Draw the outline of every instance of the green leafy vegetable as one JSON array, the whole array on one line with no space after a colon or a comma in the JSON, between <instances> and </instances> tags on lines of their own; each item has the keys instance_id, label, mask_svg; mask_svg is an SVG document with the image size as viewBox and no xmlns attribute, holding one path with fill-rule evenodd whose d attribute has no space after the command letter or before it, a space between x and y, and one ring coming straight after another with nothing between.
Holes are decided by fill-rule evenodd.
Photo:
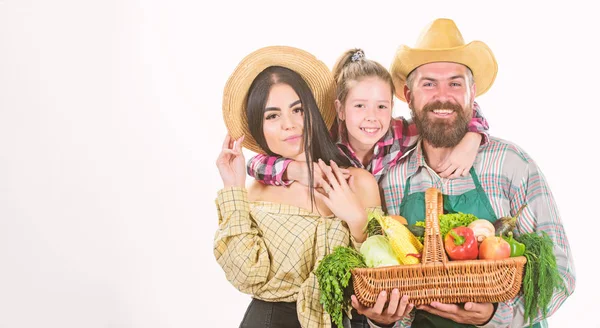
<instances>
[{"instance_id":1,"label":"green leafy vegetable","mask_svg":"<svg viewBox=\"0 0 600 328\"><path fill-rule=\"evenodd\" d=\"M520 235L514 239L524 244L526 250L524 255L527 259L523 281L523 292L525 300L525 309L524 318L525 322L529 322L536 317L540 309L544 318L548 315L548 306L552 298L552 295L555 290L564 290L564 283L557 269L556 258L553 252L553 240L543 231L540 236L535 232Z\"/></svg>"},{"instance_id":2,"label":"green leafy vegetable","mask_svg":"<svg viewBox=\"0 0 600 328\"><path fill-rule=\"evenodd\" d=\"M474 221L475 221L479 218L471 214L460 213L444 214L439 216L440 233L443 239L445 236L451 229L462 226L467 226ZM414 225L425 227L425 221L417 221ZM423 237L417 238L423 243Z\"/></svg>"},{"instance_id":3,"label":"green leafy vegetable","mask_svg":"<svg viewBox=\"0 0 600 328\"><path fill-rule=\"evenodd\" d=\"M360 253L364 256L365 262L368 267L375 267L399 265L400 264L393 251L387 237L380 235L374 235L367 238L360 247Z\"/></svg>"},{"instance_id":4,"label":"green leafy vegetable","mask_svg":"<svg viewBox=\"0 0 600 328\"><path fill-rule=\"evenodd\" d=\"M366 264L361 254L353 248L341 246L338 246L319 263L316 273L321 294L320 298L320 302L323 306L325 311L330 314L334 323L339 327L343 327L343 310L350 310L350 297L353 293L352 286L349 282L351 277L351 270L355 268L365 268Z\"/></svg>"}]
</instances>

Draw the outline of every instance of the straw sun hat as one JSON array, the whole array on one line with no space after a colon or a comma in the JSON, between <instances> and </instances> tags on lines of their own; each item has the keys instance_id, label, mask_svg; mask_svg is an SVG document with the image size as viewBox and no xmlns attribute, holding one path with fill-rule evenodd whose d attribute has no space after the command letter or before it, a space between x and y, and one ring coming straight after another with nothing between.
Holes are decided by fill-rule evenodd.
<instances>
[{"instance_id":1,"label":"straw sun hat","mask_svg":"<svg viewBox=\"0 0 600 328\"><path fill-rule=\"evenodd\" d=\"M259 49L246 56L238 65L226 83L223 96L223 118L230 134L235 140L245 134L243 146L248 149L257 153L265 153L253 138L248 127L246 108L247 97L250 86L259 73L271 66L281 66L292 70L299 74L308 85L313 94L322 116L329 130L335 119L336 113L334 108L335 94L335 84L332 74L326 65L307 52L297 48L285 46L271 46Z\"/></svg>"},{"instance_id":2,"label":"straw sun hat","mask_svg":"<svg viewBox=\"0 0 600 328\"><path fill-rule=\"evenodd\" d=\"M399 47L394 58L390 69L395 87L395 94L398 99L406 101L403 90L407 77L413 70L422 65L434 62L452 62L462 64L471 69L476 85L476 96L483 94L493 85L497 72L497 63L491 49L484 43L480 41L475 41L465 44L462 35L453 21L449 19L437 19L424 29L414 49L404 45Z\"/></svg>"}]
</instances>

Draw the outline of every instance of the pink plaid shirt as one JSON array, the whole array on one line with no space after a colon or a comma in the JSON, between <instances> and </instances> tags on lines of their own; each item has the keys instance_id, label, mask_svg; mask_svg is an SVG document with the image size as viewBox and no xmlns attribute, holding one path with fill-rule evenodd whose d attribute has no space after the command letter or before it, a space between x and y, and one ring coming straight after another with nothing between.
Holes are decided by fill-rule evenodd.
<instances>
[{"instance_id":1,"label":"pink plaid shirt","mask_svg":"<svg viewBox=\"0 0 600 328\"><path fill-rule=\"evenodd\" d=\"M351 162L353 166L365 169L369 171L374 175L378 182L381 182L382 178L398 161L406 152L414 147L418 139L418 132L416 126L411 120L407 120L402 117L393 119L388 132L376 143L371 161L365 167L357 157L354 151L345 137L339 138L337 143L338 147ZM274 156L270 156L263 154L258 154L249 160L247 164L247 173L262 183L273 185L288 185L294 181L283 180L283 175L289 164L292 160L285 158ZM489 137L488 132L489 128L487 120L483 116L479 106L475 101L473 111L473 117L469 124L469 131L482 134L482 144L488 143ZM342 126L339 130L333 126L332 131L332 136L347 136Z\"/></svg>"}]
</instances>

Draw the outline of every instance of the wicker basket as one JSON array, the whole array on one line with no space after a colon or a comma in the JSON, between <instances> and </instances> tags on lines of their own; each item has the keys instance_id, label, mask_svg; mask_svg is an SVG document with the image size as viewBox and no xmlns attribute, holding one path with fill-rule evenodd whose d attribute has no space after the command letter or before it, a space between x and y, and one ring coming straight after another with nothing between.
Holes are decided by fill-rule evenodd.
<instances>
[{"instance_id":1,"label":"wicker basket","mask_svg":"<svg viewBox=\"0 0 600 328\"><path fill-rule=\"evenodd\" d=\"M526 260L524 256L514 257L501 260L483 260L451 261L447 258L440 233L438 216L443 213L442 193L437 189L432 187L426 191L426 227L424 237L424 247L422 257L422 263L418 264L372 268L359 268L352 270L354 292L359 302L368 307L372 307L381 291L386 290L389 296L394 287L398 289L401 295L408 295L410 303L417 305L430 303L434 301L445 303L478 302L503 302L513 298L517 295L521 287L523 270Z\"/></svg>"}]
</instances>

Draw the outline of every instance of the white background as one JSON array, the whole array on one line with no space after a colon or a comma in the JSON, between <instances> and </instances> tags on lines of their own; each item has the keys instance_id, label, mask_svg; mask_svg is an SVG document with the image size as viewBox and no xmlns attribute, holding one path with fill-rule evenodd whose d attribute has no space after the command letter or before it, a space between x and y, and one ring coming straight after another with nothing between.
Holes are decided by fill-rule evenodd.
<instances>
[{"instance_id":1,"label":"white background","mask_svg":"<svg viewBox=\"0 0 600 328\"><path fill-rule=\"evenodd\" d=\"M365 1L216 1L209 6L198 1L150 1L0 0L0 327L62 328L99 327L238 327L250 298L230 286L212 254L212 243L217 221L214 199L222 184L214 163L226 131L221 114L222 89L230 73L245 55L260 47L279 44L300 47L314 54L332 68L337 57L348 48L358 47L388 68L399 44L413 45L423 27L437 17L454 18L467 41L478 39L487 43L496 55L500 69L493 88L478 99L495 135L518 143L539 163L556 197L576 262L578 288L550 321L552 327L568 327L573 319L594 327L600 290L597 265L599 223L596 208L598 201L597 151L598 111L598 13L583 1L537 2ZM397 101L394 114L407 115L405 104Z\"/></svg>"}]
</instances>

